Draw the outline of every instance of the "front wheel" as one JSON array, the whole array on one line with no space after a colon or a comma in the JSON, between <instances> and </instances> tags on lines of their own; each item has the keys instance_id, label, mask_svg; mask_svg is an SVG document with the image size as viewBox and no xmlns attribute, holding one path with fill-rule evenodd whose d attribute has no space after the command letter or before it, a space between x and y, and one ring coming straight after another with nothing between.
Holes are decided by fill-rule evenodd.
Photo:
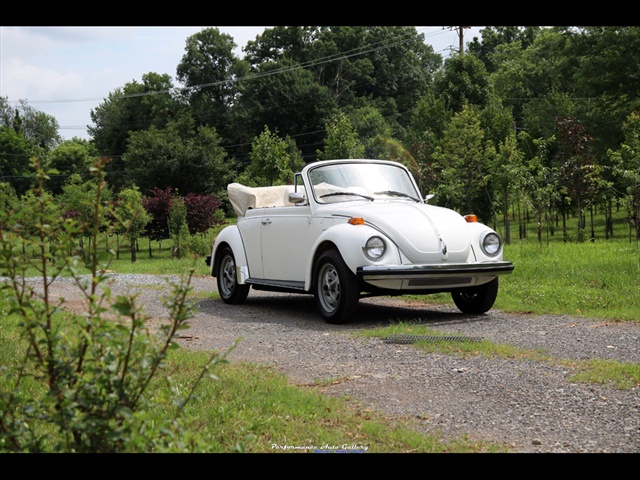
<instances>
[{"instance_id":1,"label":"front wheel","mask_svg":"<svg viewBox=\"0 0 640 480\"><path fill-rule=\"evenodd\" d=\"M459 310L466 314L482 314L491 309L497 297L498 289L498 280L496 277L494 280L476 287L470 287L456 290L452 292L452 298Z\"/></svg>"},{"instance_id":2,"label":"front wheel","mask_svg":"<svg viewBox=\"0 0 640 480\"><path fill-rule=\"evenodd\" d=\"M240 304L244 303L249 293L250 285L238 283L237 278L235 258L232 251L229 247L224 247L221 251L217 266L216 274L218 291L223 302L229 304Z\"/></svg>"},{"instance_id":3,"label":"front wheel","mask_svg":"<svg viewBox=\"0 0 640 480\"><path fill-rule=\"evenodd\" d=\"M340 254L335 250L329 250L321 255L316 264L314 278L314 297L316 305L321 315L327 323L336 324L345 324L356 313L359 300L359 292L357 279L344 262Z\"/></svg>"}]
</instances>

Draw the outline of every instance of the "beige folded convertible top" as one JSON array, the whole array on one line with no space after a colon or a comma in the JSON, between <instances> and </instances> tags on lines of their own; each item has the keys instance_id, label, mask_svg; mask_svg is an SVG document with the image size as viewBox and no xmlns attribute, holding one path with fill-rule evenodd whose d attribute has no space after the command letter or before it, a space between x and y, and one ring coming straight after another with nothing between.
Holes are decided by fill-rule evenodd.
<instances>
[{"instance_id":1,"label":"beige folded convertible top","mask_svg":"<svg viewBox=\"0 0 640 480\"><path fill-rule=\"evenodd\" d=\"M265 187L250 187L237 183L232 183L227 186L229 200L238 216L243 218L247 209L254 208L258 208L284 206L292 206L293 204L288 201L288 194L294 191L293 185L284 185Z\"/></svg>"}]
</instances>

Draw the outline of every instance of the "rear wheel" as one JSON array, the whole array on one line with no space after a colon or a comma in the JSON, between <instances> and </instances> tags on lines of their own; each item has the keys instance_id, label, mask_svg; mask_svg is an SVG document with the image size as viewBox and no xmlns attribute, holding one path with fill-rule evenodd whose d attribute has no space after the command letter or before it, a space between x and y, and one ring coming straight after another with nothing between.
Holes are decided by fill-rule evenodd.
<instances>
[{"instance_id":1,"label":"rear wheel","mask_svg":"<svg viewBox=\"0 0 640 480\"><path fill-rule=\"evenodd\" d=\"M321 315L327 323L336 324L345 324L356 313L359 300L359 292L357 279L344 262L340 254L335 250L329 250L321 255L316 263L314 281L314 297L316 305Z\"/></svg>"},{"instance_id":2,"label":"rear wheel","mask_svg":"<svg viewBox=\"0 0 640 480\"><path fill-rule=\"evenodd\" d=\"M470 287L456 290L452 292L452 297L454 302L460 311L467 314L482 314L491 309L497 297L498 289L498 280L496 277L494 280L476 287Z\"/></svg>"},{"instance_id":3,"label":"rear wheel","mask_svg":"<svg viewBox=\"0 0 640 480\"><path fill-rule=\"evenodd\" d=\"M232 251L229 247L224 247L221 251L217 266L216 276L217 280L218 291L223 302L230 304L240 304L244 303L249 293L250 285L238 283L237 278L235 258Z\"/></svg>"}]
</instances>

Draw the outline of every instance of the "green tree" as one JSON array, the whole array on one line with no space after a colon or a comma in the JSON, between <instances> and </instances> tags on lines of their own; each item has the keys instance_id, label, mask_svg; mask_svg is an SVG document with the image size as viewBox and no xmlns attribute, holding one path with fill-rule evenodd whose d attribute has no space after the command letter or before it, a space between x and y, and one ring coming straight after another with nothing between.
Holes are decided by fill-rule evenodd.
<instances>
[{"instance_id":1,"label":"green tree","mask_svg":"<svg viewBox=\"0 0 640 480\"><path fill-rule=\"evenodd\" d=\"M10 105L8 97L4 97L0 96L0 127L6 126L12 126L15 113L15 109Z\"/></svg>"},{"instance_id":2,"label":"green tree","mask_svg":"<svg viewBox=\"0 0 640 480\"><path fill-rule=\"evenodd\" d=\"M29 142L47 152L58 145L62 138L58 135L59 125L55 118L43 112L37 110L30 106L26 102L22 104L23 115L22 131Z\"/></svg>"},{"instance_id":3,"label":"green tree","mask_svg":"<svg viewBox=\"0 0 640 480\"><path fill-rule=\"evenodd\" d=\"M412 112L410 121L402 141L411 155L415 160L417 169L413 172L421 191L426 191L436 183L436 172L433 157L452 115L451 111L447 108L443 99L430 92L419 99Z\"/></svg>"},{"instance_id":4,"label":"green tree","mask_svg":"<svg viewBox=\"0 0 640 480\"><path fill-rule=\"evenodd\" d=\"M484 63L486 69L490 74L497 69L493 62L493 56L498 46L511 44L520 49L525 49L532 44L536 37L540 32L543 27L535 26L489 26L480 30L481 40L476 37L470 42L468 42L468 52L476 56Z\"/></svg>"},{"instance_id":5,"label":"green tree","mask_svg":"<svg viewBox=\"0 0 640 480\"><path fill-rule=\"evenodd\" d=\"M0 97L0 127L4 126L13 128L16 133L23 135L26 141L35 148L38 148L40 153L44 153L55 147L62 140L58 133L59 127L57 120L53 117L32 107L26 100L19 100L16 107L11 107L7 97Z\"/></svg>"},{"instance_id":6,"label":"green tree","mask_svg":"<svg viewBox=\"0 0 640 480\"><path fill-rule=\"evenodd\" d=\"M366 158L385 158L388 141L394 137L393 128L386 120L380 111L372 105L369 105L351 110L348 117L357 133L360 141L365 148L363 155Z\"/></svg>"},{"instance_id":7,"label":"green tree","mask_svg":"<svg viewBox=\"0 0 640 480\"><path fill-rule=\"evenodd\" d=\"M228 182L234 175L234 163L226 158L226 152L220 145L220 137L213 127L202 127L196 128L193 119L187 115L171 121L162 129L153 126L146 130L131 133L128 147L123 158L128 185L137 185L142 192L149 192L155 187L165 190L168 186L182 194L195 193L217 195L220 191L224 191Z\"/></svg>"},{"instance_id":8,"label":"green tree","mask_svg":"<svg viewBox=\"0 0 640 480\"><path fill-rule=\"evenodd\" d=\"M578 116L594 139L593 144L594 153L600 158L607 158L608 149L617 149L622 142L626 140L623 125L629 115L640 108L640 97L635 79L640 68L640 60L637 54L640 44L640 27L635 25L625 26L612 25L567 29L567 34L572 40L564 54L575 68L571 79L575 85L576 97L584 100L578 103L579 109Z\"/></svg>"},{"instance_id":9,"label":"green tree","mask_svg":"<svg viewBox=\"0 0 640 480\"><path fill-rule=\"evenodd\" d=\"M500 144L496 156L490 161L492 182L495 188L495 196L494 200L502 213L504 230L504 239L507 244L511 243L511 224L514 199L523 186L525 173L524 168L524 155L517 147L515 132L512 132L503 143Z\"/></svg>"},{"instance_id":10,"label":"green tree","mask_svg":"<svg viewBox=\"0 0 640 480\"><path fill-rule=\"evenodd\" d=\"M292 172L298 172L305 166L305 162L302 156L302 154L295 141L290 136L286 136L284 139L286 146L289 162L288 169Z\"/></svg>"},{"instance_id":11,"label":"green tree","mask_svg":"<svg viewBox=\"0 0 640 480\"><path fill-rule=\"evenodd\" d=\"M523 174L517 178L522 179L522 190L518 192L523 196L527 206L532 209L537 221L537 238L539 243L543 242L543 234L545 225L549 228L551 223L548 219L555 201L563 194L559 184L558 170L547 164L548 152L549 145L554 143L556 139L536 139L532 141L536 153L523 165L524 169L517 172ZM526 235L525 218L521 222L521 239ZM563 229L566 237L566 223Z\"/></svg>"},{"instance_id":12,"label":"green tree","mask_svg":"<svg viewBox=\"0 0 640 480\"><path fill-rule=\"evenodd\" d=\"M398 136L407 119L405 112L410 110L419 97L428 91L435 72L443 61L424 40L424 36L411 27L363 26L332 26L328 27L276 27L266 30L246 47L246 59L250 66L250 75L240 82L242 108L238 120L251 125L256 134L266 124L272 130L296 139L305 159L314 159L318 144L322 142L323 126L330 121L337 108L348 110L369 107L377 109L393 129L394 136Z\"/></svg>"},{"instance_id":13,"label":"green tree","mask_svg":"<svg viewBox=\"0 0 640 480\"><path fill-rule=\"evenodd\" d=\"M74 210L76 214L66 216L78 218L81 224L90 224L94 221L93 216L93 206L92 202L96 195L96 191L99 187L90 169L90 178L85 178L78 174L71 174L62 188L62 192L56 196L56 203L60 206L63 216ZM113 193L110 186L106 185L102 187L100 192L101 198L104 202L111 202L113 199ZM99 221L104 222L106 218L102 217ZM92 166L96 163L95 158ZM106 213L105 209L101 210Z\"/></svg>"},{"instance_id":14,"label":"green tree","mask_svg":"<svg viewBox=\"0 0 640 480\"><path fill-rule=\"evenodd\" d=\"M608 154L612 161L614 174L623 192L622 202L627 212L627 217L631 231L635 231L635 237L636 241L640 240L640 112L632 112L623 125L623 129L625 140L617 150L610 150Z\"/></svg>"},{"instance_id":15,"label":"green tree","mask_svg":"<svg viewBox=\"0 0 640 480\"><path fill-rule=\"evenodd\" d=\"M359 158L364 157L365 149L364 145L360 142L359 137L349 118L346 114L340 113L336 117L332 122L326 125L327 135L325 141L325 149L317 151L319 160Z\"/></svg>"},{"instance_id":16,"label":"green tree","mask_svg":"<svg viewBox=\"0 0 640 480\"><path fill-rule=\"evenodd\" d=\"M574 79L575 59L566 55L571 36L566 30L555 28L544 28L536 35L532 44L523 49L522 42L504 43L499 45L491 57L495 70L491 75L491 81L496 93L512 111L518 128L524 128L527 119L522 111L529 102L551 95L547 100L553 105L557 100L552 97L558 94L576 98L576 84ZM553 123L553 112L549 111L549 117ZM533 133L534 138L538 138L537 134Z\"/></svg>"},{"instance_id":17,"label":"green tree","mask_svg":"<svg viewBox=\"0 0 640 480\"><path fill-rule=\"evenodd\" d=\"M316 39L321 27L307 26L274 26L276 27L267 28L253 40L248 41L245 50L246 54L244 59L251 65L255 66L263 63L276 62L288 58L299 63L304 63L314 58L310 50Z\"/></svg>"},{"instance_id":18,"label":"green tree","mask_svg":"<svg viewBox=\"0 0 640 480\"><path fill-rule=\"evenodd\" d=\"M597 163L591 147L592 137L588 135L583 124L575 118L569 117L557 117L559 148L556 154L563 186L574 203L578 217L578 236L582 235L586 226L585 213L585 203L592 203L597 194L600 177L600 167Z\"/></svg>"},{"instance_id":19,"label":"green tree","mask_svg":"<svg viewBox=\"0 0 640 480\"><path fill-rule=\"evenodd\" d=\"M23 134L16 132L13 128L6 126L0 126L0 178L9 183L15 190L17 195L19 196L26 192L33 184L35 179L33 172L30 166L31 162L31 158L34 154L34 147L25 139Z\"/></svg>"},{"instance_id":20,"label":"green tree","mask_svg":"<svg viewBox=\"0 0 640 480\"><path fill-rule=\"evenodd\" d=\"M437 143L437 139L441 137L452 116L452 112L447 108L444 100L440 97L436 96L433 92L429 92L418 100L413 109L407 132L407 141L411 143L426 143L432 146L425 151L433 150L433 146ZM422 149L425 147L416 147Z\"/></svg>"},{"instance_id":21,"label":"green tree","mask_svg":"<svg viewBox=\"0 0 640 480\"><path fill-rule=\"evenodd\" d=\"M311 63L320 84L330 88L340 107L371 105L377 108L387 119L410 110L418 99L425 94L431 85L435 72L441 67L442 60L424 40L424 35L417 32L415 27L393 26L333 26L329 27L319 27L305 51L310 53L308 58L298 61Z\"/></svg>"},{"instance_id":22,"label":"green tree","mask_svg":"<svg viewBox=\"0 0 640 480\"><path fill-rule=\"evenodd\" d=\"M556 118L560 116L565 117L576 117L578 112L575 104L569 93L561 93L552 91L531 100L523 106L523 129L534 138L550 138L558 134L557 127Z\"/></svg>"},{"instance_id":23,"label":"green tree","mask_svg":"<svg viewBox=\"0 0 640 480\"><path fill-rule=\"evenodd\" d=\"M8 212L18 207L19 203L19 200L14 188L10 184L6 182L0 182L0 211Z\"/></svg>"},{"instance_id":24,"label":"green tree","mask_svg":"<svg viewBox=\"0 0 640 480\"><path fill-rule=\"evenodd\" d=\"M329 89L318 84L312 71L300 68L296 63L289 60L283 60L278 63L267 63L259 65L248 77L240 82L239 87L241 94L235 112L235 120L251 140L263 131L265 124L272 131L277 131L281 137L290 137L296 139L303 156L307 160L315 158L315 146L322 142L325 121L335 109L335 101Z\"/></svg>"},{"instance_id":25,"label":"green tree","mask_svg":"<svg viewBox=\"0 0 640 480\"><path fill-rule=\"evenodd\" d=\"M466 104L476 105L482 108L488 104L493 88L489 81L489 76L482 62L472 55L455 55L445 60L444 67L437 75L434 81L434 90L436 95L442 98L449 109L457 113L461 112Z\"/></svg>"},{"instance_id":26,"label":"green tree","mask_svg":"<svg viewBox=\"0 0 640 480\"><path fill-rule=\"evenodd\" d=\"M78 174L85 177L86 179L90 178L90 168L92 167L94 159L97 155L97 151L93 145L82 139L75 138L71 140L64 141L51 151L46 162L50 178L45 186L55 195L61 193L63 186L71 174Z\"/></svg>"},{"instance_id":27,"label":"green tree","mask_svg":"<svg viewBox=\"0 0 640 480\"><path fill-rule=\"evenodd\" d=\"M134 187L121 190L118 195L114 213L120 224L122 224L125 235L129 241L131 258L132 263L137 262L137 242L152 218L151 214L144 208L142 195L137 187Z\"/></svg>"},{"instance_id":28,"label":"green tree","mask_svg":"<svg viewBox=\"0 0 640 480\"><path fill-rule=\"evenodd\" d=\"M187 244L189 233L187 218L187 208L183 197L181 197L176 194L173 198L169 208L169 213L168 222L170 235L173 243L172 252L172 257L181 258L183 246Z\"/></svg>"},{"instance_id":29,"label":"green tree","mask_svg":"<svg viewBox=\"0 0 640 480\"><path fill-rule=\"evenodd\" d=\"M495 153L493 147L485 148L484 134L477 113L469 107L464 107L461 112L453 116L451 122L445 130L441 145L433 155L436 170L438 174L437 185L435 189L436 201L440 204L456 210L463 214L474 213L485 223L492 217L492 208L488 194L490 193L489 180L489 161Z\"/></svg>"},{"instance_id":30,"label":"green tree","mask_svg":"<svg viewBox=\"0 0 640 480\"><path fill-rule=\"evenodd\" d=\"M264 129L259 136L254 139L250 156L252 162L249 168L251 176L255 179L261 178L265 180L267 186L275 183L287 183L292 179L293 173L290 168L290 161L287 143L282 139L278 137L277 133L272 133L266 125Z\"/></svg>"},{"instance_id":31,"label":"green tree","mask_svg":"<svg viewBox=\"0 0 640 480\"><path fill-rule=\"evenodd\" d=\"M85 240L88 240L91 232L82 227L98 222L101 229L106 230L105 224L110 220L107 217L107 211L104 207L99 210L103 216L98 219L93 218L96 210L93 204L98 189L100 188L92 174L87 180L77 173L69 176L66 181L62 189L61 193L55 196L55 203L59 209L61 216L66 219L72 219L76 221L79 227L72 236L73 239L80 239L79 251L84 255L91 253L85 249ZM104 185L100 191L100 198L105 202L111 202L113 199L113 193L109 185ZM94 166L96 161L94 158Z\"/></svg>"},{"instance_id":32,"label":"green tree","mask_svg":"<svg viewBox=\"0 0 640 480\"><path fill-rule=\"evenodd\" d=\"M230 108L235 100L237 93L237 89L234 79L235 66L238 61L233 52L237 46L230 35L221 32L214 26L203 30L187 38L185 52L177 68L177 79L185 85L182 91L191 107L191 111L197 125L213 126L224 139L231 134L230 127Z\"/></svg>"},{"instance_id":33,"label":"green tree","mask_svg":"<svg viewBox=\"0 0 640 480\"><path fill-rule=\"evenodd\" d=\"M107 99L89 113L94 124L88 128L100 155L112 157L117 160L126 150L128 140L131 133L145 130L152 126L163 128L174 115L181 111L180 104L172 92L173 86L170 75L150 72L142 76L142 84L134 80L116 89L108 95ZM108 175L107 179L112 182L117 182L122 175L122 164L117 161L111 161L107 168Z\"/></svg>"},{"instance_id":34,"label":"green tree","mask_svg":"<svg viewBox=\"0 0 640 480\"><path fill-rule=\"evenodd\" d=\"M492 93L484 107L472 106L477 112L479 120L485 136L485 141L490 144L497 150L500 146L516 129L514 119L510 109L502 104L501 100Z\"/></svg>"}]
</instances>

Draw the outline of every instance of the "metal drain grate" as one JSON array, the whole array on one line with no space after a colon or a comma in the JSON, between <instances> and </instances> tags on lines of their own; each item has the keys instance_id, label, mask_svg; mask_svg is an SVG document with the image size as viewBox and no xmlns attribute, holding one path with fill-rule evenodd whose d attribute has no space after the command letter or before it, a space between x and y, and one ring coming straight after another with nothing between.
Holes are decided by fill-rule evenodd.
<instances>
[{"instance_id":1,"label":"metal drain grate","mask_svg":"<svg viewBox=\"0 0 640 480\"><path fill-rule=\"evenodd\" d=\"M384 339L385 344L386 343L409 344L419 342L417 341L438 342L450 341L457 342L477 342L483 340L478 337L454 336L422 335L400 334L395 334Z\"/></svg>"}]
</instances>

